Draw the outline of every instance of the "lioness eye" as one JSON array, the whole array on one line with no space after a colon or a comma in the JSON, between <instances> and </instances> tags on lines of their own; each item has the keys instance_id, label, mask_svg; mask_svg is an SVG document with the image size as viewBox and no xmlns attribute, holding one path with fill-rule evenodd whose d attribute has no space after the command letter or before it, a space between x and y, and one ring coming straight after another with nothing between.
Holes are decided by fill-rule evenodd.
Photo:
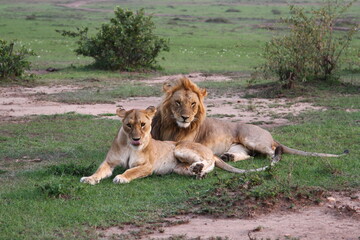
<instances>
[{"instance_id":1,"label":"lioness eye","mask_svg":"<svg viewBox=\"0 0 360 240\"><path fill-rule=\"evenodd\" d=\"M145 123L141 123L141 127L144 127L145 125Z\"/></svg>"},{"instance_id":2,"label":"lioness eye","mask_svg":"<svg viewBox=\"0 0 360 240\"><path fill-rule=\"evenodd\" d=\"M193 102L191 105L193 108L196 104L196 102Z\"/></svg>"},{"instance_id":3,"label":"lioness eye","mask_svg":"<svg viewBox=\"0 0 360 240\"><path fill-rule=\"evenodd\" d=\"M175 102L177 106L180 106L182 104L178 101Z\"/></svg>"},{"instance_id":4,"label":"lioness eye","mask_svg":"<svg viewBox=\"0 0 360 240\"><path fill-rule=\"evenodd\" d=\"M131 128L131 124L126 124L127 127Z\"/></svg>"}]
</instances>

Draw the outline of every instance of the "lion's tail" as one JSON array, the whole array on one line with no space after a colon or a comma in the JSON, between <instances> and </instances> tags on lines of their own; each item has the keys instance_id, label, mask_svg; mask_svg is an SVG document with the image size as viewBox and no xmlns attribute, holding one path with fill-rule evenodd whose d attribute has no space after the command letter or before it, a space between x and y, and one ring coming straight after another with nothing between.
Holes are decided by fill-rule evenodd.
<instances>
[{"instance_id":1,"label":"lion's tail","mask_svg":"<svg viewBox=\"0 0 360 240\"><path fill-rule=\"evenodd\" d=\"M232 166L228 164L218 157L214 155L215 159L215 166L220 168L229 172L241 174L247 173L264 171L272 167L281 160L281 157L283 152L283 148L280 146L279 146L275 149L275 153L272 159L271 160L270 166L260 167L262 168L250 169L245 170L243 169L239 169Z\"/></svg>"},{"instance_id":2,"label":"lion's tail","mask_svg":"<svg viewBox=\"0 0 360 240\"><path fill-rule=\"evenodd\" d=\"M345 155L349 154L349 150L345 150L342 154L330 154L324 153L308 152L291 148L281 144L277 142L275 142L279 145L277 146L281 146L284 153L299 155L306 156L324 157L341 157Z\"/></svg>"}]
</instances>

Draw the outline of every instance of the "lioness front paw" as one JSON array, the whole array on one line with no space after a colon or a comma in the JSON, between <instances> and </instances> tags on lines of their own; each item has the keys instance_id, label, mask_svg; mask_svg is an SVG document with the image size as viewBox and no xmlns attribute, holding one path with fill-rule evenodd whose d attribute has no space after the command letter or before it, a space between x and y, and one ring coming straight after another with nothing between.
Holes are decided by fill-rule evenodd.
<instances>
[{"instance_id":1,"label":"lioness front paw","mask_svg":"<svg viewBox=\"0 0 360 240\"><path fill-rule=\"evenodd\" d=\"M95 179L92 177L82 177L80 180L80 182L89 184L94 185L100 182L100 181Z\"/></svg>"},{"instance_id":2,"label":"lioness front paw","mask_svg":"<svg viewBox=\"0 0 360 240\"><path fill-rule=\"evenodd\" d=\"M118 175L113 179L113 183L117 184L121 184L128 183L131 181L129 180L123 176L122 175Z\"/></svg>"}]
</instances>

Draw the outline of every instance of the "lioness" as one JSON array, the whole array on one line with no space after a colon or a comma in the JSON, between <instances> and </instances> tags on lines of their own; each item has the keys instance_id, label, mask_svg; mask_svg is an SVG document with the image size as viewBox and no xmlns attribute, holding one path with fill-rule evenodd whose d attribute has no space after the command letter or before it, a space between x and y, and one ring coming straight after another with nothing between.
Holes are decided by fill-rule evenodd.
<instances>
[{"instance_id":1,"label":"lioness","mask_svg":"<svg viewBox=\"0 0 360 240\"><path fill-rule=\"evenodd\" d=\"M187 78L182 78L176 81L168 82L163 85L163 89L165 93L162 103L158 106L158 110L152 122L152 136L156 139L161 140L184 141L182 140L197 142L202 144L210 148L214 154L219 155L223 160L232 161L236 161L248 159L251 153L258 152L269 156L273 158L277 147L281 148L281 152L309 156L334 157L342 156L343 154L339 155L319 153L313 153L292 149L281 144L273 139L272 135L266 130L254 125L228 122L212 118L206 118L206 112L204 104L204 98L207 94L206 89L201 89Z\"/></svg>"},{"instance_id":2,"label":"lioness","mask_svg":"<svg viewBox=\"0 0 360 240\"><path fill-rule=\"evenodd\" d=\"M139 110L135 109L128 111L121 109L117 109L117 114L122 120L123 124L114 140L110 149L104 161L92 176L81 178L81 182L88 183L93 185L100 182L101 179L111 176L114 168L119 165L127 169L124 173L116 176L113 180L114 183L127 183L135 179L148 176L153 173L158 174L165 174L173 172L184 175L194 175L201 179L207 173L213 170L215 165L228 171L236 173L242 173L266 170L267 166L262 168L246 170L237 169L227 164L213 154L210 149L200 144L191 142L174 142L154 140L151 136L151 121L156 111L155 107L150 106L145 110ZM277 158L272 164L280 160L280 152Z\"/></svg>"}]
</instances>

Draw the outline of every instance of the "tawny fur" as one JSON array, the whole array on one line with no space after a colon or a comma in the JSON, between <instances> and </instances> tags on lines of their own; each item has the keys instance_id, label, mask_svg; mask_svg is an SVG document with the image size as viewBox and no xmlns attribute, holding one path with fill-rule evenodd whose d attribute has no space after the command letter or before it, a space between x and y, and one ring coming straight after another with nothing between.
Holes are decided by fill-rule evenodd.
<instances>
[{"instance_id":1,"label":"tawny fur","mask_svg":"<svg viewBox=\"0 0 360 240\"><path fill-rule=\"evenodd\" d=\"M152 122L152 135L155 139L162 140L170 140L179 141L186 140L200 143L210 148L214 154L221 156L222 159L233 161L243 160L249 158L251 153L256 152L270 156L272 159L275 155L275 150L278 146L282 148L282 152L287 153L309 156L332 157L338 157L344 154L339 155L320 153L313 153L292 149L281 144L275 141L270 133L266 130L254 125L229 122L211 118L206 118L206 112L204 104L204 98L207 94L206 89L201 89L187 78L183 78L175 81L165 83L163 87L165 94L162 103L158 106L158 110Z\"/></svg>"},{"instance_id":2,"label":"tawny fur","mask_svg":"<svg viewBox=\"0 0 360 240\"><path fill-rule=\"evenodd\" d=\"M122 118L123 124L113 142L104 161L93 175L81 178L81 182L88 183L93 185L99 183L101 179L111 176L113 171L116 166L121 166L127 169L124 173L116 176L113 181L115 183L127 183L135 179L145 177L154 174L167 174L173 172L184 175L196 176L197 178L201 178L214 169L215 164L220 167L228 171L236 173L242 173L266 170L267 166L262 168L246 170L237 169L227 164L215 156L210 149L198 143L182 141L177 143L172 141L159 141L152 138L150 133L151 129L151 121L156 111L155 107L150 107L145 110L138 110L134 109L129 111L122 109L117 109L117 115Z\"/></svg>"}]
</instances>

